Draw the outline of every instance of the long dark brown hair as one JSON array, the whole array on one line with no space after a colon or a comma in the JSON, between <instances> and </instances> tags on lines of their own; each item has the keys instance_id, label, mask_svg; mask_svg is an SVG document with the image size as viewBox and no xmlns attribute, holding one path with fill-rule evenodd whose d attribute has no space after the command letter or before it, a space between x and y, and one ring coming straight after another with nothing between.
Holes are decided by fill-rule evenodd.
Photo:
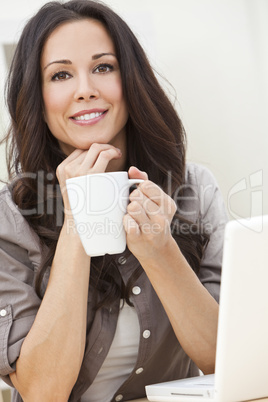
<instances>
[{"instance_id":1,"label":"long dark brown hair","mask_svg":"<svg viewBox=\"0 0 268 402\"><path fill-rule=\"evenodd\" d=\"M50 131L43 118L43 103L41 89L40 57L45 43L51 33L63 23L89 18L100 21L106 28L113 40L121 72L123 92L128 109L129 117L126 128L127 138L127 168L132 165L147 172L150 179L172 195L176 189L185 183L185 132L181 121L172 104L159 84L152 68L141 46L128 26L119 16L103 3L87 0L73 0L65 3L51 2L43 6L34 17L30 19L23 31L15 52L7 82L7 101L11 119L11 126L6 138L9 143L8 167L13 199L24 215L29 224L39 237L44 250L43 259L36 281L36 292L42 297L41 286L44 274L52 262L63 219L63 212L61 196L55 172L57 167L65 157L57 141ZM129 301L129 291L131 284L142 272L141 267L135 272L126 287L114 280L113 266L115 270L114 257L92 258L91 285L103 292L102 305L108 304L120 294ZM199 231L179 232L178 227L183 219L177 213L172 225L173 234L185 256L195 272L198 271L206 239Z\"/></svg>"}]
</instances>

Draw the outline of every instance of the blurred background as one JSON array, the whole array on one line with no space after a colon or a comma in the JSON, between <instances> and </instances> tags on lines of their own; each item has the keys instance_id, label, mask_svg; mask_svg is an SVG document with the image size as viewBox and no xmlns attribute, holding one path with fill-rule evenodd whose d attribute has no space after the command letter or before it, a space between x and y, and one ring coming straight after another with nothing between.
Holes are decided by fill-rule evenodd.
<instances>
[{"instance_id":1,"label":"blurred background","mask_svg":"<svg viewBox=\"0 0 268 402\"><path fill-rule=\"evenodd\" d=\"M176 107L184 123L188 137L188 160L202 164L212 171L219 184L231 219L242 217L249 218L263 213L268 214L268 47L268 0L134 0L106 0L105 3L109 5L126 20L135 33L147 52L152 65L159 74L159 78ZM40 0L10 0L0 3L0 133L3 137L8 125L8 121L3 94L6 74L14 46L27 19L46 1ZM0 175L3 180L6 175L4 147L0 147Z\"/></svg>"}]
</instances>

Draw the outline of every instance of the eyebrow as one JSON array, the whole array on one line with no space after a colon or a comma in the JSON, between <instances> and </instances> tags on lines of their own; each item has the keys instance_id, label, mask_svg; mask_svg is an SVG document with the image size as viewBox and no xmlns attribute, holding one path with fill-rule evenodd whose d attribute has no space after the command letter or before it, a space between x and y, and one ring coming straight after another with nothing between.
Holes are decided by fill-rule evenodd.
<instances>
[{"instance_id":1,"label":"eyebrow","mask_svg":"<svg viewBox=\"0 0 268 402\"><path fill-rule=\"evenodd\" d=\"M100 53L92 56L92 60L95 60L107 55L113 55L111 56L115 57L117 56L113 53L109 52L105 53Z\"/></svg>"},{"instance_id":2,"label":"eyebrow","mask_svg":"<svg viewBox=\"0 0 268 402\"><path fill-rule=\"evenodd\" d=\"M49 63L44 67L44 70L48 67L53 64L61 64L70 65L73 63L69 60L67 59L64 59L60 60L56 60ZM114 57L116 57L117 56L113 53L109 52L105 53L102 53L96 54L92 56L92 60L96 60L104 56L110 55Z\"/></svg>"}]
</instances>

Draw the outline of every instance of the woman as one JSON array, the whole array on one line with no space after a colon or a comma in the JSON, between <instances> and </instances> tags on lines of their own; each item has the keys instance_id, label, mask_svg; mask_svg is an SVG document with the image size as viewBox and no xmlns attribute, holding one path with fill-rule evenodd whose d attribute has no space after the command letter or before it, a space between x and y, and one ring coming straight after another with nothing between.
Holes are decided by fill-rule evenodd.
<instances>
[{"instance_id":1,"label":"woman","mask_svg":"<svg viewBox=\"0 0 268 402\"><path fill-rule=\"evenodd\" d=\"M13 401L121 401L145 396L145 384L186 377L198 373L198 368L207 373L214 372L222 239L226 217L221 197L214 179L208 171L198 166L185 164L185 135L181 121L157 81L142 49L127 25L109 7L93 1L76 0L61 4L57 2L48 3L28 22L19 41L9 75L7 98L11 117L9 170L11 184L1 191L0 267L1 353L0 373L3 379L15 387ZM119 170L129 171L129 178L145 179L130 195L130 201L124 223L127 239L127 250L120 255L90 258L85 252L75 230L65 187L66 179L80 175Z\"/></svg>"}]
</instances>

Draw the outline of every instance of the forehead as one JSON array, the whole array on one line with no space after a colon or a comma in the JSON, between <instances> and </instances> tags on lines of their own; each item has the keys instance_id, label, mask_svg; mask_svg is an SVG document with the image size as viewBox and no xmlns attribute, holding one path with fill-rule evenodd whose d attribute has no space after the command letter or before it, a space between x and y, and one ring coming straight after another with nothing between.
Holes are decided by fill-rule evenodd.
<instances>
[{"instance_id":1,"label":"forehead","mask_svg":"<svg viewBox=\"0 0 268 402\"><path fill-rule=\"evenodd\" d=\"M114 44L107 30L101 22L93 19L84 19L82 20L67 22L56 28L50 35L44 45L42 54L41 63L44 63L55 57L71 58L72 54L74 56L80 53L85 54L89 53L93 54L101 52L111 52L115 53Z\"/></svg>"}]
</instances>

